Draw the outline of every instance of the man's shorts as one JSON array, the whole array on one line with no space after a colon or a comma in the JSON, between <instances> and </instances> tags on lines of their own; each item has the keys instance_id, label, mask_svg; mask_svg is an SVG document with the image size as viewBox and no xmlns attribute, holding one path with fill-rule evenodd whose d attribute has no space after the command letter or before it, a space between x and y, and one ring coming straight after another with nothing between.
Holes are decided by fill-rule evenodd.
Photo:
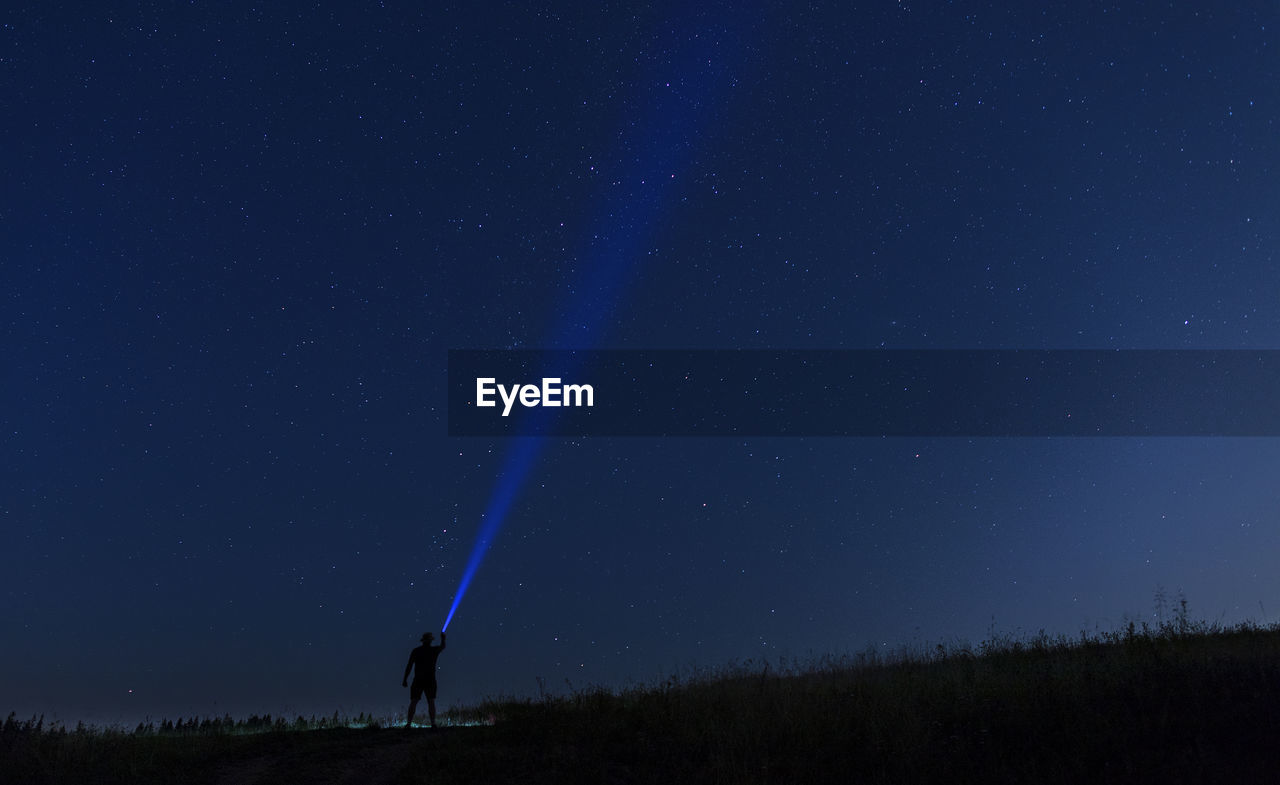
<instances>
[{"instance_id":1,"label":"man's shorts","mask_svg":"<svg viewBox=\"0 0 1280 785\"><path fill-rule=\"evenodd\" d=\"M411 693L411 700L417 701L425 692L425 697L432 701L437 698L437 683L434 676L428 681L424 682L416 679L412 682L410 687Z\"/></svg>"}]
</instances>

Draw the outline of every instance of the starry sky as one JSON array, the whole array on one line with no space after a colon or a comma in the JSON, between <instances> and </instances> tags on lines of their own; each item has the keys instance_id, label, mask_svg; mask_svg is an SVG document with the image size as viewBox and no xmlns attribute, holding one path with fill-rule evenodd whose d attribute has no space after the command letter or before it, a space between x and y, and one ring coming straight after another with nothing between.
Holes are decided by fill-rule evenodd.
<instances>
[{"instance_id":1,"label":"starry sky","mask_svg":"<svg viewBox=\"0 0 1280 785\"><path fill-rule=\"evenodd\" d=\"M1280 349L1280 83L1274 3L924 3L805 4L239 3L9 5L0 15L0 342L1 712L130 724L145 716L403 710L402 667L420 634L441 627L514 439L447 436L446 352L458 348L797 349ZM624 687L695 667L982 639L992 632L1077 634L1155 617L1155 593L1184 591L1193 615L1213 621L1274 621L1280 608L1280 442L1270 438L547 438L450 626L450 648L440 659L441 705L597 685Z\"/></svg>"}]
</instances>

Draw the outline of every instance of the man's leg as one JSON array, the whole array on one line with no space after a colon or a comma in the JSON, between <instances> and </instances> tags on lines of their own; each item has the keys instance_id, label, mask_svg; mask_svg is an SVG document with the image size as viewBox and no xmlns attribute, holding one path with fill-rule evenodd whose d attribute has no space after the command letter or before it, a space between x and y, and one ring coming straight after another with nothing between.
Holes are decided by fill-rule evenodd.
<instances>
[{"instance_id":1,"label":"man's leg","mask_svg":"<svg viewBox=\"0 0 1280 785\"><path fill-rule=\"evenodd\" d=\"M407 718L406 727L410 727L412 725L419 699L422 697L423 691L421 685L415 680L411 685L410 689L411 697L411 701L409 705Z\"/></svg>"},{"instance_id":2,"label":"man's leg","mask_svg":"<svg viewBox=\"0 0 1280 785\"><path fill-rule=\"evenodd\" d=\"M429 683L425 687L425 695L428 701L429 716L431 723L431 727L435 728L436 711L435 702L437 695L437 682L433 673Z\"/></svg>"}]
</instances>

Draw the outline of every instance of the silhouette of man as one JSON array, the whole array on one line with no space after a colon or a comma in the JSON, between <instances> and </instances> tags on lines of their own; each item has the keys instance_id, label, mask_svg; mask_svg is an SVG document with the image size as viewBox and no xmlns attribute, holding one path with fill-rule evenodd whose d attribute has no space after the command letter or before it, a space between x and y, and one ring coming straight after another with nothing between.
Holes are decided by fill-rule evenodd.
<instances>
[{"instance_id":1,"label":"silhouette of man","mask_svg":"<svg viewBox=\"0 0 1280 785\"><path fill-rule=\"evenodd\" d=\"M418 701L424 693L427 699L429 715L432 729L436 727L436 709L435 700L437 696L436 665L439 654L446 648L446 634L442 631L440 647L431 646L434 636L429 632L420 637L423 645L412 650L404 672L402 686L410 686L411 700L409 706L406 728L412 725ZM408 681L411 670L414 671L414 678L411 686Z\"/></svg>"}]
</instances>

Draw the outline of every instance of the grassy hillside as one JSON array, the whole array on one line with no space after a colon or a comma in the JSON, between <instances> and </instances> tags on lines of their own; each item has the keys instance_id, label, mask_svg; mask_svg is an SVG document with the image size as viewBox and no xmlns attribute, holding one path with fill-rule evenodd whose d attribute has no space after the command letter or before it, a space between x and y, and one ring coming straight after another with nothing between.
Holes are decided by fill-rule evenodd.
<instances>
[{"instance_id":1,"label":"grassy hillside","mask_svg":"<svg viewBox=\"0 0 1280 785\"><path fill-rule=\"evenodd\" d=\"M1280 782L1280 629L1248 626L1222 630L1187 624L1184 619L1157 629L1131 627L1118 633L1069 639L998 640L973 649L939 649L883 660L870 655L784 669L752 663L625 693L583 692L568 698L491 702L452 714L451 721L494 723L432 732L389 728L290 730L283 723L264 733L228 733L226 723L128 734L41 728L11 719L0 733L0 782L183 782L187 783L290 782L827 782Z\"/></svg>"}]
</instances>

